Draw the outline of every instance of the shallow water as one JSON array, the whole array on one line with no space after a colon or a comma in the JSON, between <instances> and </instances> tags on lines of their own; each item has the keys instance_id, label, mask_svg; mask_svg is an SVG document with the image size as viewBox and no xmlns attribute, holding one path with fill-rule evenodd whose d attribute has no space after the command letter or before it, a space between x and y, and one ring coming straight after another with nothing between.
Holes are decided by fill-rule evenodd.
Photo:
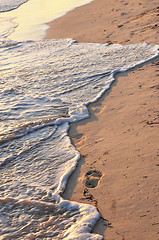
<instances>
[{"instance_id":1,"label":"shallow water","mask_svg":"<svg viewBox=\"0 0 159 240\"><path fill-rule=\"evenodd\" d=\"M0 11L10 10L16 8L15 10L5 12L0 14L0 37L9 37L10 39L19 41L26 40L40 40L45 37L45 33L48 27L47 23L53 20L62 16L68 12L75 8L91 2L93 0L44 0L46 1L40 0L0 0Z\"/></svg>"},{"instance_id":2,"label":"shallow water","mask_svg":"<svg viewBox=\"0 0 159 240\"><path fill-rule=\"evenodd\" d=\"M0 80L0 146L1 150L0 167L0 236L4 239L101 239L101 236L89 233L99 217L99 214L95 208L89 205L78 204L63 200L60 195L64 190L69 176L75 168L80 155L72 145L68 136L69 122L77 121L88 116L87 108L87 104L97 100L110 85L114 79L114 74L120 71L124 71L148 60L155 57L158 53L158 46L152 46L147 44L129 45L130 46L99 44L90 44L78 43L71 39L65 39L63 40L52 40L17 42L6 40L1 40L0 45Z\"/></svg>"},{"instance_id":3,"label":"shallow water","mask_svg":"<svg viewBox=\"0 0 159 240\"><path fill-rule=\"evenodd\" d=\"M92 239L102 239L102 236L89 233L100 216L95 207L89 205L76 203L64 200L60 196L66 186L68 178L75 168L80 155L71 143L68 134L69 123L88 117L87 104L97 100L110 85L114 79L114 74L119 71L125 71L156 56L158 52L158 46L152 46L145 44L132 45L128 46L100 44L79 44L74 39L33 41L19 41L28 39L37 40L44 38L47 27L44 23L62 15L73 8L91 2L86 0L50 1L30 0L26 3L22 0L6 1L0 0L0 11L10 11L0 14L0 139L0 231L1 239ZM19 40L13 42L8 38Z\"/></svg>"},{"instance_id":4,"label":"shallow water","mask_svg":"<svg viewBox=\"0 0 159 240\"><path fill-rule=\"evenodd\" d=\"M17 8L22 4L28 1L29 0L0 0L0 12L3 12L10 11Z\"/></svg>"}]
</instances>

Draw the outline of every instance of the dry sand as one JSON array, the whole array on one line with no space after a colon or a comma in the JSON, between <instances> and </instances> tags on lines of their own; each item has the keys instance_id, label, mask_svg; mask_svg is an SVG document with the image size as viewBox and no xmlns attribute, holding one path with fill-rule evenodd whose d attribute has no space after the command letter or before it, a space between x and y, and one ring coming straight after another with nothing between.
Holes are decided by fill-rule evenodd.
<instances>
[{"instance_id":1,"label":"dry sand","mask_svg":"<svg viewBox=\"0 0 159 240\"><path fill-rule=\"evenodd\" d=\"M64 198L84 203L89 203L95 205L101 213L102 217L92 232L103 234L105 240L151 240L155 240L159 239L159 190L158 181L159 161L158 157L159 153L158 145L159 141L159 133L158 129L159 123L158 99L159 85L159 58L155 61L125 73L116 75L116 80L110 89L104 94L102 98L95 103L89 105L90 118L71 124L69 133L74 144L81 154L81 158L77 168L70 178L68 184L66 191L63 195ZM48 30L46 38L73 38L80 42L118 43L127 44L146 42L152 44L158 44L157 38L159 38L158 29L159 12L158 1L139 0L123 1L114 0L110 1L106 0L94 0L92 3L76 9L63 17L49 24L52 27Z\"/></svg>"}]
</instances>

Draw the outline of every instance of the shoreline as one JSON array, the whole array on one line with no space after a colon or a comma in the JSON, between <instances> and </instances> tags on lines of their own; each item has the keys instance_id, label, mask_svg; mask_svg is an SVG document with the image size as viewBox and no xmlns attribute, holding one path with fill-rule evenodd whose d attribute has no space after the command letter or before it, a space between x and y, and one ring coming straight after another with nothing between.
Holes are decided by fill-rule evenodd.
<instances>
[{"instance_id":1,"label":"shoreline","mask_svg":"<svg viewBox=\"0 0 159 240\"><path fill-rule=\"evenodd\" d=\"M72 38L79 42L101 43L105 43L130 44L141 43L146 42L150 44L157 44L158 35L157 34L158 25L157 24L158 20L159 6L158 2L154 0L149 2L145 0L135 0L130 3L124 0L119 1L112 0L111 3L107 0L95 0L90 3L77 8L67 13L62 17L48 23L49 28L46 33L45 39L51 39Z\"/></svg>"},{"instance_id":2,"label":"shoreline","mask_svg":"<svg viewBox=\"0 0 159 240\"><path fill-rule=\"evenodd\" d=\"M111 239L119 240L124 239L155 239L159 236L157 214L158 205L157 194L157 172L159 164L157 159L158 155L157 148L158 137L156 135L158 124L157 96L158 90L158 76L159 56L156 59L135 68L124 73L119 73L115 75L115 80L111 86L97 102L88 104L89 118L70 124L69 135L73 144L80 153L81 157L75 171L70 177L65 192L61 195L65 198L74 201L92 204L97 207L103 218L100 219L92 232L102 234L106 240ZM146 42L150 44L157 44L157 39L158 35L157 28L157 17L158 12L157 1L148 2L145 0L140 1L136 0L130 3L123 1L112 1L111 6L108 0L94 1L91 3L75 9L64 16L48 24L50 28L47 32L45 39L57 38L73 38L79 42L86 42L132 44ZM95 187L89 188L86 180L91 180L95 182ZM90 179L86 173L91 172L96 174L95 178Z\"/></svg>"},{"instance_id":3,"label":"shoreline","mask_svg":"<svg viewBox=\"0 0 159 240\"><path fill-rule=\"evenodd\" d=\"M118 171L126 172L128 168L131 176L135 170L142 168L142 162L140 164L134 163L132 157L131 147L128 145L130 152L126 150L127 153L123 160L130 158L129 163L131 162L133 168L130 172L129 166L124 166L122 170L121 166L116 161L118 158L118 152L125 156L125 150L121 153L119 147L115 152L113 148L115 146L119 146L117 141L111 148L110 144L105 143L108 138L100 138L105 135L110 136L113 143L112 134L105 128L104 132L100 131L99 125L103 127L104 123L104 117L110 114L113 118L113 122L111 124L111 117L109 120L109 126L116 124L115 113L116 111L114 107L106 110L107 112L103 113L109 104L115 96L118 90L122 91L126 81L130 78L132 80L135 74L142 75L148 66L149 68L147 73L153 72L152 65L154 69L159 63L159 56L147 62L123 73L116 73L114 82L111 85L97 102L90 103L87 107L89 112L89 118L70 124L69 136L70 136L72 143L80 153L81 157L75 170L69 178L68 183L62 197L68 200L91 204L97 208L101 215L101 217L92 230L93 233L104 235L104 239L113 239L117 240L126 239L142 239L143 237L146 239L156 239L150 229L149 222L139 222L140 216L137 222L138 212L135 216L136 223L132 226L138 225L137 235L131 236L133 229L131 229L131 223L126 220L124 224L122 219L116 216L119 210L125 214L127 210L132 214L131 204L134 204L134 211L135 209L136 199L131 200L132 203L129 203L130 199L127 200L127 194L126 189L131 187L132 196L129 197L133 199L133 192L141 191L138 187L144 192L147 186L142 186L136 182L134 187L132 188L133 182L132 175L125 190L126 182L121 183L124 185L121 192L120 183L116 182L112 183L112 179L118 181L118 176L110 176ZM140 173L135 180L139 177L144 179L150 177L154 177L154 187L157 180L157 160L157 154L152 155L152 157L150 152L151 160L146 159L148 165L146 170L148 174L144 176L144 172L136 171ZM102 190L102 186L100 184L109 187L108 194L115 195L114 193L111 193L111 187L117 191L118 202L123 196L123 200L128 202L124 205L130 205L130 209L126 206L128 209L119 209L119 204L115 199L111 200L109 195L108 200L108 206L104 206L102 197L105 195L107 199L107 190ZM86 179L85 174L91 170L94 171L101 172L103 176L100 180L96 188L88 188L85 183ZM152 194L149 187L149 195L142 194L148 200L150 195L156 200L152 206L147 210L147 204L146 202L142 208L142 201L140 204L141 212L144 210L153 214L152 220L157 223L157 217L155 215L154 206L158 202L153 191ZM129 129L129 123L120 130L126 135L135 129ZM143 133L139 143L140 147L146 143L148 139L144 140L142 136L146 133ZM144 127L149 124L144 119L140 128L143 132ZM157 127L150 125L150 129L154 127L152 135L156 140L157 143L158 136L153 136ZM110 180L102 178L106 176L106 171L109 171ZM106 164L115 156L113 163L109 162L108 169ZM128 179L128 174L123 174L123 178ZM84 194L86 187L88 190L88 194ZM116 103L121 103L118 96ZM142 149L142 161L144 155L144 150ZM138 136L140 132L138 128L136 134ZM139 148L135 150L137 153L141 150ZM152 160L151 171L149 165ZM151 145L146 149L150 151ZM152 114L158 109L153 109ZM123 144L125 148L127 140ZM122 160L123 165L128 164L123 161ZM118 140L121 137L119 132ZM125 234L126 230L130 235ZM125 113L130 113L126 109ZM136 144L133 139L134 147ZM123 81L119 87L120 81ZM138 154L138 160L141 156ZM141 198L136 200L140 202ZM157 224L156 225L156 234L157 232ZM92 195L92 199L88 197ZM122 230L126 225L126 229ZM148 231L144 231L147 227ZM139 121L136 125L138 127ZM122 227L120 230L120 223ZM142 102L140 105L144 105ZM140 227L142 230L140 233Z\"/></svg>"}]
</instances>

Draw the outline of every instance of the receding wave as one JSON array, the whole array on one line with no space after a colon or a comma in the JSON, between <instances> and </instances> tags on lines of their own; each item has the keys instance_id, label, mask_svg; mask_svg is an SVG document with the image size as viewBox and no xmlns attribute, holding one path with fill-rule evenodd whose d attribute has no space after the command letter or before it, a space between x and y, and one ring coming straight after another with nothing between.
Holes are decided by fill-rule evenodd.
<instances>
[{"instance_id":1,"label":"receding wave","mask_svg":"<svg viewBox=\"0 0 159 240\"><path fill-rule=\"evenodd\" d=\"M0 3L0 12L3 12L10 11L17 8L22 4L28 1L29 0L6 0L8 1L4 0L1 0Z\"/></svg>"},{"instance_id":2,"label":"receding wave","mask_svg":"<svg viewBox=\"0 0 159 240\"><path fill-rule=\"evenodd\" d=\"M66 201L59 198L57 203L53 195L52 202L41 201L33 200L17 200L12 198L0 199L0 208L3 220L0 224L2 229L1 234L3 236L3 240L14 239L19 239L17 240L26 239L51 239L49 240L58 239L64 239L68 240L81 239L86 239L99 240L103 238L98 235L93 234L85 233L85 231L90 232L95 223L98 219L99 215L94 208L94 207L86 205L73 202Z\"/></svg>"},{"instance_id":3,"label":"receding wave","mask_svg":"<svg viewBox=\"0 0 159 240\"><path fill-rule=\"evenodd\" d=\"M0 150L1 154L0 163L0 206L1 210L0 221L0 233L3 239L103 239L98 235L90 234L91 229L100 216L95 207L65 201L60 197L66 186L68 178L75 168L80 157L79 153L72 144L68 135L69 123L88 117L87 105L91 102L96 101L110 86L113 81L115 73L125 71L149 60L158 55L158 46L154 46L146 44L139 44L124 46L120 45L94 44L78 43L72 39L65 39L61 40L54 40L18 42L3 40L0 41L0 71L1 75L0 88Z\"/></svg>"}]
</instances>

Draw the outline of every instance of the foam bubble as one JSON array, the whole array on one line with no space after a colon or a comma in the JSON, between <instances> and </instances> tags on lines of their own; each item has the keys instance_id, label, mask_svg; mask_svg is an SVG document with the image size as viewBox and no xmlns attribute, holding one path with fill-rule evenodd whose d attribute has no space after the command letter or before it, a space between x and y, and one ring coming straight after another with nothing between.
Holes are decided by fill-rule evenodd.
<instances>
[{"instance_id":1,"label":"foam bubble","mask_svg":"<svg viewBox=\"0 0 159 240\"><path fill-rule=\"evenodd\" d=\"M60 239L102 239L102 236L90 234L91 229L99 217L97 210L92 206L75 203L61 199L60 194L64 191L69 176L75 168L80 155L73 146L68 136L69 123L88 117L87 105L91 102L96 101L110 86L114 78L114 73L125 71L144 62L148 61L158 55L158 45L154 46L146 44L139 44L126 46L118 45L98 44L90 44L78 43L72 39L40 41L15 42L2 39L0 43L1 80L0 85L0 112L1 124L0 129L1 147L1 160L0 165L1 179L1 193L0 208L1 208L0 221L3 239L23 239L27 238Z\"/></svg>"}]
</instances>

